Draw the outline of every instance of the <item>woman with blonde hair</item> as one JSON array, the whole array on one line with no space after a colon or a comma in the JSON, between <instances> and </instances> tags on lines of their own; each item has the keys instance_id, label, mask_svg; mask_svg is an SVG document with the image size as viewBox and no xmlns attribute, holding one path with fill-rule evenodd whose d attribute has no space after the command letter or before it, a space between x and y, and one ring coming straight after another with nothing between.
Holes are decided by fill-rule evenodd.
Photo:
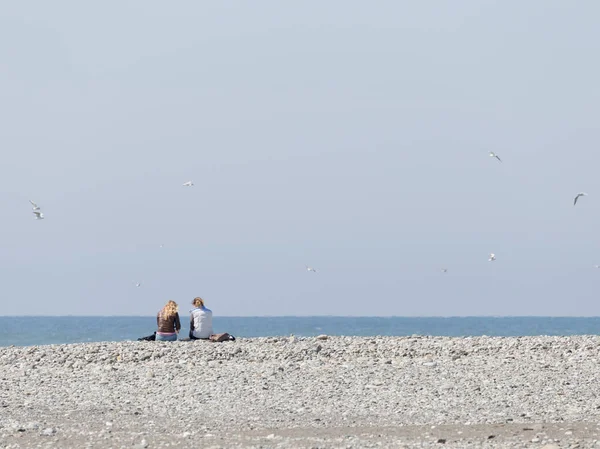
<instances>
[{"instance_id":1,"label":"woman with blonde hair","mask_svg":"<svg viewBox=\"0 0 600 449\"><path fill-rule=\"evenodd\" d=\"M212 311L205 307L203 298L197 297L191 302L194 307L190 312L190 331L189 336L191 340L204 339L209 339L213 333L212 320Z\"/></svg>"},{"instance_id":2,"label":"woman with blonde hair","mask_svg":"<svg viewBox=\"0 0 600 449\"><path fill-rule=\"evenodd\" d=\"M176 341L178 337L177 335L181 327L178 311L178 304L170 299L157 315L157 322L158 330L156 333L156 341Z\"/></svg>"}]
</instances>

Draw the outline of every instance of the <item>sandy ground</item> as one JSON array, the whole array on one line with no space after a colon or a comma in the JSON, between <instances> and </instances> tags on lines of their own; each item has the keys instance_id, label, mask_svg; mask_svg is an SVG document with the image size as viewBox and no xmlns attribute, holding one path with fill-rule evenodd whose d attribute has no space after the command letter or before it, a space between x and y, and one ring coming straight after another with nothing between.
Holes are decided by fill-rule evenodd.
<instances>
[{"instance_id":1,"label":"sandy ground","mask_svg":"<svg viewBox=\"0 0 600 449\"><path fill-rule=\"evenodd\" d=\"M188 447L217 448L416 448L426 447L453 448L542 448L546 449L569 448L600 448L600 426L586 423L520 424L513 423L501 424L396 426L392 427L361 426L318 428L286 428L243 431L225 431L217 429L213 432L192 436L184 432L173 434L170 429L162 428L146 431L142 422L137 426L129 424L123 429L116 423L109 429L101 425L83 425L65 420L62 424L71 428L82 427L82 434L63 436L59 427L54 434L47 436L36 430L28 430L1 437L0 447L13 448L51 447L62 448L142 448L163 447L184 448Z\"/></svg>"}]
</instances>

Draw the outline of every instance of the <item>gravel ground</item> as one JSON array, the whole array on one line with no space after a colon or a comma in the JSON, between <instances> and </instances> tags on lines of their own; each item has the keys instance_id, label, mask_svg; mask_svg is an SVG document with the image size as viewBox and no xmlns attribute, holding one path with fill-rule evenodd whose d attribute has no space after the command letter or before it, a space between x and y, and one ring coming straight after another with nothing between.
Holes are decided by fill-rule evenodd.
<instances>
[{"instance_id":1,"label":"gravel ground","mask_svg":"<svg viewBox=\"0 0 600 449\"><path fill-rule=\"evenodd\" d=\"M518 448L600 448L600 336L495 338L393 337L322 337L312 338L260 338L221 343L199 342L125 342L0 348L0 448L40 447L149 448L167 447L262 448L455 447Z\"/></svg>"}]
</instances>

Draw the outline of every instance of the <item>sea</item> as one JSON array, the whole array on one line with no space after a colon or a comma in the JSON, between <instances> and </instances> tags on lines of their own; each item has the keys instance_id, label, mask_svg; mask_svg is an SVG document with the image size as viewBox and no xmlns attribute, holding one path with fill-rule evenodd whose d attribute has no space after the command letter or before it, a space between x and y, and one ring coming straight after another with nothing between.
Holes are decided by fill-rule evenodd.
<instances>
[{"instance_id":1,"label":"sea","mask_svg":"<svg viewBox=\"0 0 600 449\"><path fill-rule=\"evenodd\" d=\"M214 333L227 332L237 337L296 336L316 336L322 334L341 336L407 336L416 335L465 337L470 336L538 336L600 335L600 317L346 317L324 316L302 317L224 317L214 316L213 321ZM51 316L0 316L0 346L22 346L110 341L133 341L152 334L156 329L156 317L122 316ZM180 338L187 337L189 330L189 324L183 316Z\"/></svg>"}]
</instances>

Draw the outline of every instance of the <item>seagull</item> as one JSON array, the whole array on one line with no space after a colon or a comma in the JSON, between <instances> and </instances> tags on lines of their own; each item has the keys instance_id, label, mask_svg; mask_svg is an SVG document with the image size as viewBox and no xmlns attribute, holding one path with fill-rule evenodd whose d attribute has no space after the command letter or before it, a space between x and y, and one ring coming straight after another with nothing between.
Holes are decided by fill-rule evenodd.
<instances>
[{"instance_id":1,"label":"seagull","mask_svg":"<svg viewBox=\"0 0 600 449\"><path fill-rule=\"evenodd\" d=\"M574 205L576 205L579 198L583 196L587 196L587 193L581 192L579 193L578 193L574 199Z\"/></svg>"},{"instance_id":2,"label":"seagull","mask_svg":"<svg viewBox=\"0 0 600 449\"><path fill-rule=\"evenodd\" d=\"M443 273L447 273L448 269L447 268L443 268L441 270Z\"/></svg>"},{"instance_id":3,"label":"seagull","mask_svg":"<svg viewBox=\"0 0 600 449\"><path fill-rule=\"evenodd\" d=\"M183 186L188 187L194 186L193 182L192 181L188 181L184 183Z\"/></svg>"},{"instance_id":4,"label":"seagull","mask_svg":"<svg viewBox=\"0 0 600 449\"><path fill-rule=\"evenodd\" d=\"M308 272L312 272L317 273L317 270L309 266L305 265Z\"/></svg>"},{"instance_id":5,"label":"seagull","mask_svg":"<svg viewBox=\"0 0 600 449\"><path fill-rule=\"evenodd\" d=\"M33 210L36 211L40 210L39 206L36 203L31 200L29 200L29 201L33 207Z\"/></svg>"},{"instance_id":6,"label":"seagull","mask_svg":"<svg viewBox=\"0 0 600 449\"><path fill-rule=\"evenodd\" d=\"M500 159L498 155L493 152L489 152L489 156L493 158L495 158L500 162L502 162L502 160Z\"/></svg>"},{"instance_id":7,"label":"seagull","mask_svg":"<svg viewBox=\"0 0 600 449\"><path fill-rule=\"evenodd\" d=\"M141 283L139 282L135 282L135 286L139 288L140 286L141 288Z\"/></svg>"},{"instance_id":8,"label":"seagull","mask_svg":"<svg viewBox=\"0 0 600 449\"><path fill-rule=\"evenodd\" d=\"M164 248L164 244L162 244L158 247L163 248Z\"/></svg>"},{"instance_id":9,"label":"seagull","mask_svg":"<svg viewBox=\"0 0 600 449\"><path fill-rule=\"evenodd\" d=\"M44 214L40 211L34 210L33 213L36 217L35 218L36 220L40 220L44 219Z\"/></svg>"},{"instance_id":10,"label":"seagull","mask_svg":"<svg viewBox=\"0 0 600 449\"><path fill-rule=\"evenodd\" d=\"M492 262L496 260L496 257L494 253L490 253L488 261Z\"/></svg>"}]
</instances>

